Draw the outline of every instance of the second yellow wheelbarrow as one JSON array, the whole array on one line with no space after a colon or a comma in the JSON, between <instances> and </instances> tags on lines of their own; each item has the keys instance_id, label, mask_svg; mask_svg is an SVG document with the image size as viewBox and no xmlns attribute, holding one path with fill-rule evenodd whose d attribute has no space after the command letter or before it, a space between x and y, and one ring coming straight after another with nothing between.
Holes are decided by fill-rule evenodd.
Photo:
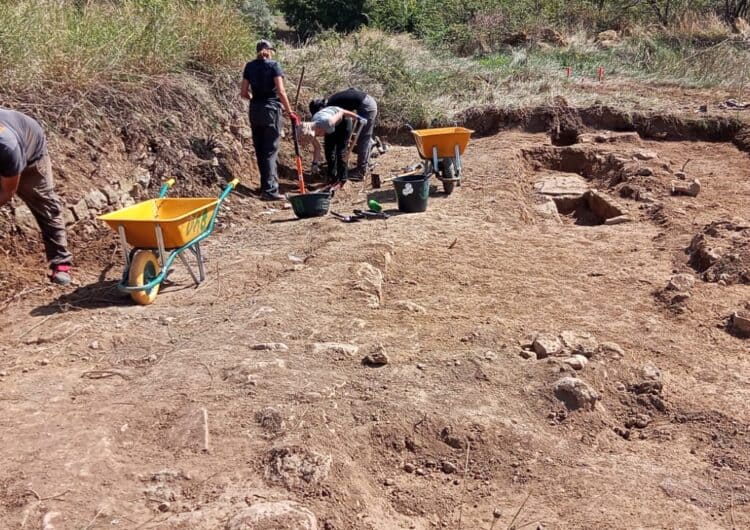
<instances>
[{"instance_id":1,"label":"second yellow wheelbarrow","mask_svg":"<svg viewBox=\"0 0 750 530\"><path fill-rule=\"evenodd\" d=\"M175 184L173 178L161 186L159 198L144 201L98 217L119 234L124 255L125 267L119 288L128 293L137 304L147 305L154 302L162 283L166 278L175 259L180 258L197 286L205 280L205 272L200 242L212 232L221 205L238 183L237 179L231 181L218 198L166 198L168 191ZM193 254L197 262L198 275L191 267L184 254L186 250Z\"/></svg>"},{"instance_id":2,"label":"second yellow wheelbarrow","mask_svg":"<svg viewBox=\"0 0 750 530\"><path fill-rule=\"evenodd\" d=\"M474 131L461 127L438 128L411 130L420 156L425 162L425 175L435 174L438 179L442 181L445 194L448 195L452 193L456 185L460 185L462 170L461 156L468 145L470 137Z\"/></svg>"}]
</instances>

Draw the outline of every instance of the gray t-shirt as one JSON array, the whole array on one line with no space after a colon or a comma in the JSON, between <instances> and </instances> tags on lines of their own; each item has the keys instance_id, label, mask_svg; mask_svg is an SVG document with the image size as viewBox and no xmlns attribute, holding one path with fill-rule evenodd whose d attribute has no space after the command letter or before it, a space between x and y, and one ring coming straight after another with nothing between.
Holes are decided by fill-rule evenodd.
<instances>
[{"instance_id":1,"label":"gray t-shirt","mask_svg":"<svg viewBox=\"0 0 750 530\"><path fill-rule=\"evenodd\" d=\"M315 127L324 130L326 134L330 134L334 132L336 126L330 124L330 119L343 109L339 107L335 106L327 106L320 110L312 117L312 121Z\"/></svg>"},{"instance_id":2,"label":"gray t-shirt","mask_svg":"<svg viewBox=\"0 0 750 530\"><path fill-rule=\"evenodd\" d=\"M10 177L19 175L29 166L39 161L45 153L46 145L46 139L43 129L37 121L19 112L0 107L0 177Z\"/></svg>"}]
</instances>

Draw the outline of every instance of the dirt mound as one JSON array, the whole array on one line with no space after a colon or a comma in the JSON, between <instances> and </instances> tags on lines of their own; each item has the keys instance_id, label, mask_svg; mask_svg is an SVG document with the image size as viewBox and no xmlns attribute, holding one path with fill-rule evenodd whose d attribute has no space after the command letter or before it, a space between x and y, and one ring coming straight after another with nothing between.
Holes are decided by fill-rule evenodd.
<instances>
[{"instance_id":1,"label":"dirt mound","mask_svg":"<svg viewBox=\"0 0 750 530\"><path fill-rule=\"evenodd\" d=\"M706 282L722 282L726 284L750 284L750 224L724 220L713 222L703 228L701 232L694 236L687 251L690 257L690 264L701 276Z\"/></svg>"}]
</instances>

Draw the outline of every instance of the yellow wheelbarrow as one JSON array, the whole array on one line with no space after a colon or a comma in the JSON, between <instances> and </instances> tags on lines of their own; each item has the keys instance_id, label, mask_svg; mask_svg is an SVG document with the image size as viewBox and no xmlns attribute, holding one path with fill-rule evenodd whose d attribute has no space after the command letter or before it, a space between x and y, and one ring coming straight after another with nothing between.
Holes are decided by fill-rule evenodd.
<instances>
[{"instance_id":1,"label":"yellow wheelbarrow","mask_svg":"<svg viewBox=\"0 0 750 530\"><path fill-rule=\"evenodd\" d=\"M425 161L425 175L429 176L433 174L442 181L445 194L448 195L452 193L456 185L460 185L462 169L461 157L469 143L470 136L474 131L461 127L448 127L444 128L437 128L412 130L419 156Z\"/></svg>"},{"instance_id":2,"label":"yellow wheelbarrow","mask_svg":"<svg viewBox=\"0 0 750 530\"><path fill-rule=\"evenodd\" d=\"M168 192L175 182L173 178L162 185L158 198L144 201L98 217L119 234L124 256L125 268L118 288L128 293L137 304L146 305L153 303L159 291L160 286L167 276L175 259L180 258L197 286L205 280L205 272L200 242L212 232L221 205L238 183L238 179L231 181L218 198L165 198ZM184 254L186 250L193 254L197 262L198 274L193 270Z\"/></svg>"}]
</instances>

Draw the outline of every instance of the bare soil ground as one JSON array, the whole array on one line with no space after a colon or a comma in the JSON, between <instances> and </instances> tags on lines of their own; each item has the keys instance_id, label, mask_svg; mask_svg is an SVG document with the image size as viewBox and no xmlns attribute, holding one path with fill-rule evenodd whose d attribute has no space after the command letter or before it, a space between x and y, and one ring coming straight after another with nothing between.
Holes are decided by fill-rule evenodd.
<instances>
[{"instance_id":1,"label":"bare soil ground","mask_svg":"<svg viewBox=\"0 0 750 530\"><path fill-rule=\"evenodd\" d=\"M508 131L473 140L465 159L465 182L448 198L436 189L426 212L344 225L332 217L298 221L289 210L266 209L250 198L233 197L229 207L251 219L232 214L206 243L209 281L195 290L181 267L152 307L133 306L113 288L120 265L80 272L82 286L68 292L47 289L13 300L0 315L0 519L6 528L323 528L327 529L670 528L747 528L750 524L750 368L747 342L726 331L728 317L748 301L748 286L739 281L705 281L687 251L694 237L715 221L747 219L750 214L750 167L747 156L730 143L655 142L628 135L562 147L552 147L548 135ZM610 226L579 222L574 215L541 214L534 186L543 177L562 172L583 174L587 184L620 203L633 221ZM531 346L538 333L567 338L583 334L585 367L575 371L566 352L538 359ZM367 185L351 184L336 196L333 210L346 214L372 196L396 210L389 184L374 192ZM576 408L555 384L567 376L584 381L595 397ZM383 176L416 160L414 147L395 147L378 162ZM697 197L670 196L670 185L682 169L703 186ZM671 278L678 273L692 276L676 297L663 295ZM377 368L363 363L363 357L385 353L389 362ZM571 156L582 163L565 167L555 162ZM745 248L742 239L720 246Z\"/></svg>"}]
</instances>

